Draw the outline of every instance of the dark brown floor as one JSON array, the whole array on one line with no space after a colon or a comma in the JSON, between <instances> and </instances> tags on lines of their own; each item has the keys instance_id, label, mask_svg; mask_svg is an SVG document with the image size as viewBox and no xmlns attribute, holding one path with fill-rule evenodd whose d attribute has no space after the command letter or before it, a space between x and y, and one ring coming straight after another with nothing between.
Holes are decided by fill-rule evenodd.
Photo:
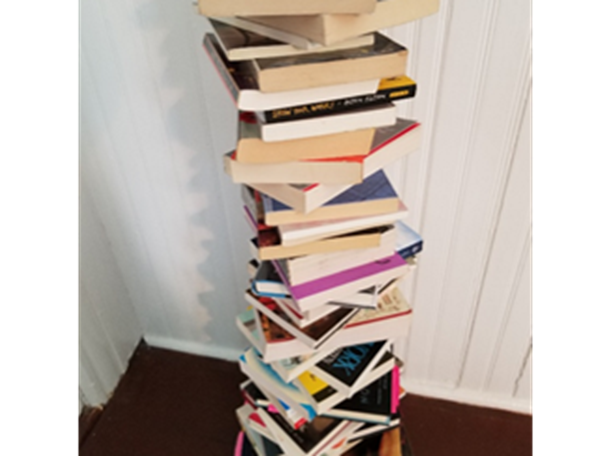
<instances>
[{"instance_id":1,"label":"dark brown floor","mask_svg":"<svg viewBox=\"0 0 609 456\"><path fill-rule=\"evenodd\" d=\"M239 426L233 411L242 403L238 386L245 378L240 372L237 364L149 347L142 344L133 356L127 373L120 382L114 395L96 421L88 429L81 429L80 456L231 456ZM410 395L402 401L401 409L414 456L524 456L532 454L532 417L470 406Z\"/></svg>"}]
</instances>

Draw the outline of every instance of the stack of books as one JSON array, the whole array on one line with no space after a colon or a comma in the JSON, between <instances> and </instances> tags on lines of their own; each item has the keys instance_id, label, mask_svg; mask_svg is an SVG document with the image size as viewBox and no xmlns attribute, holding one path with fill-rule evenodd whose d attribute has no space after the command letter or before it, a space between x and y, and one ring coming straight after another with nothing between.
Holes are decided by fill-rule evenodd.
<instances>
[{"instance_id":1,"label":"stack of books","mask_svg":"<svg viewBox=\"0 0 609 456\"><path fill-rule=\"evenodd\" d=\"M400 422L399 403L405 392L400 383L403 361L392 352L395 341L408 335L412 312L400 289L400 280L416 266L416 256L424 245L420 236L403 222L409 212L382 168L419 148L422 128L417 121L398 117L395 102L416 96L416 84L407 74L407 49L377 30L432 14L438 10L438 0L309 0L303 3L274 0L199 0L199 12L208 17L214 32L205 35L203 45L239 111L237 147L224 155L225 172L241 187L243 217L251 230L250 284L243 293L247 308L237 317L237 325L252 346L239 359L241 370L249 378L240 385L244 403L236 412L242 428L235 454L322 456L349 454L411 454Z\"/></svg>"}]
</instances>

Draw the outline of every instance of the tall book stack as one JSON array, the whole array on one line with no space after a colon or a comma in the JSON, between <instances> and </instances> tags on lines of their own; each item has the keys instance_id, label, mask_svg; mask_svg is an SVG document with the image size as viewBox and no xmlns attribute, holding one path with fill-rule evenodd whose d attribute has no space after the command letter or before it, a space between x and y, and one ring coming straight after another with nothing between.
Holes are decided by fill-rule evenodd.
<instances>
[{"instance_id":1,"label":"tall book stack","mask_svg":"<svg viewBox=\"0 0 609 456\"><path fill-rule=\"evenodd\" d=\"M244 403L236 412L242 428L234 454L307 456L362 455L411 455L400 417L399 403L405 392L399 383L403 362L392 352L395 341L408 335L412 312L400 289L400 280L414 268L423 243L421 237L404 223L408 211L382 169L420 147L422 126L416 121L398 117L395 102L415 97L416 83L406 74L408 49L378 31L437 12L439 0L308 0L304 2L272 0L199 0L199 12L208 17L214 32L204 35L203 46L239 110L237 145L224 156L225 172L241 187L242 207L238 208L253 233L248 242L253 258L248 265L251 281L244 293L245 309L237 318L237 325L252 346L239 358L241 370L249 378L240 385Z\"/></svg>"}]
</instances>

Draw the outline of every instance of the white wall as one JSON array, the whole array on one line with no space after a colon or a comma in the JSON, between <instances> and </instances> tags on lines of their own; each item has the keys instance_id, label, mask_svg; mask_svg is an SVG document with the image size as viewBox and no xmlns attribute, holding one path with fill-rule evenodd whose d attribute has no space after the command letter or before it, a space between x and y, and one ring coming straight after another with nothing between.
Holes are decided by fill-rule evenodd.
<instances>
[{"instance_id":1,"label":"white wall","mask_svg":"<svg viewBox=\"0 0 609 456\"><path fill-rule=\"evenodd\" d=\"M426 243L417 272L403 285L416 311L411 337L400 348L407 356L407 384L409 391L528 412L530 401L530 99L530 0L443 0L439 15L387 31L410 49L409 72L419 83L417 98L402 104L402 114L421 120L426 130L422 150L386 169L411 210L410 224L421 231ZM92 0L81 5L81 91L82 143L81 174L105 229L120 274L149 344L233 359L246 344L233 323L236 313L245 306L241 294L246 284L247 228L241 217L238 189L222 172L221 155L235 144L236 111L200 45L207 24L188 1L138 0Z\"/></svg>"},{"instance_id":2,"label":"white wall","mask_svg":"<svg viewBox=\"0 0 609 456\"><path fill-rule=\"evenodd\" d=\"M117 263L103 223L99 216L87 183L83 178L80 190L80 251L79 300L80 304L79 321L80 338L79 343L79 400L80 408L84 405L96 406L107 401L127 367L128 360L143 334L143 329L135 313L128 291Z\"/></svg>"}]
</instances>

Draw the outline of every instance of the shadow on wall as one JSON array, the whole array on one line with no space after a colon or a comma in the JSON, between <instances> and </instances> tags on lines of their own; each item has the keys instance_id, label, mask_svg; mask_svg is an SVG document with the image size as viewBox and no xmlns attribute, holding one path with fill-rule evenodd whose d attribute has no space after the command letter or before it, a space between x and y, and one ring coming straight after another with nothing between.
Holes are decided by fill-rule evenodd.
<instances>
[{"instance_id":1,"label":"shadow on wall","mask_svg":"<svg viewBox=\"0 0 609 456\"><path fill-rule=\"evenodd\" d=\"M246 241L248 234L239 211L241 205L238 189L222 171L222 155L233 148L236 140L236 110L203 50L201 44L204 33L210 30L207 20L196 13L196 9L189 1L177 3L167 0L136 1L135 15L147 48L147 58L156 76L155 81L167 144L166 153L170 154L173 168L175 191L180 200L183 222L184 240L176 261L189 270L180 272L188 277L195 271L196 277L187 281L189 296L196 296L196 300L183 307L179 319L188 319L186 330L195 341L236 348L244 346L245 341L234 325L234 318L243 305L242 292L247 283L246 268L248 254ZM187 338L188 334L182 333L177 338Z\"/></svg>"}]
</instances>

